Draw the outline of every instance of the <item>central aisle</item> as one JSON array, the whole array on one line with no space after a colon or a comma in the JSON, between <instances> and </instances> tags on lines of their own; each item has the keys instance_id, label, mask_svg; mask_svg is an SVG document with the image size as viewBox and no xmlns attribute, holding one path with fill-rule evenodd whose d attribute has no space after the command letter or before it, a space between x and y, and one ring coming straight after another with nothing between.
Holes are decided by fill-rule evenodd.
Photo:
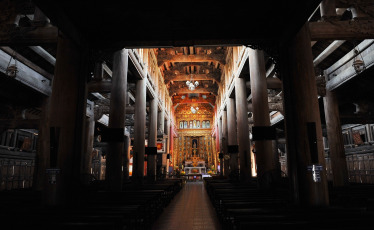
<instances>
[{"instance_id":1,"label":"central aisle","mask_svg":"<svg viewBox=\"0 0 374 230\"><path fill-rule=\"evenodd\" d=\"M188 182L184 185L183 189L179 192L165 209L153 226L152 230L220 230L221 228L214 209L210 201L202 181L198 181L196 182Z\"/></svg>"}]
</instances>

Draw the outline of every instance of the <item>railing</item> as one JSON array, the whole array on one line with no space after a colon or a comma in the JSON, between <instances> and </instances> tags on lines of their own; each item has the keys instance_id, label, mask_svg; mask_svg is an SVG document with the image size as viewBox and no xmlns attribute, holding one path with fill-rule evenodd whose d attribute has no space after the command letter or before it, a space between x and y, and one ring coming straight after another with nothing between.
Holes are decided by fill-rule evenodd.
<instances>
[{"instance_id":1,"label":"railing","mask_svg":"<svg viewBox=\"0 0 374 230\"><path fill-rule=\"evenodd\" d=\"M365 183L374 184L374 153L368 153L366 154L359 154L347 155L346 157L349 180L349 181L353 183ZM328 179L328 180L332 180L331 160L330 158L326 158L327 175Z\"/></svg>"},{"instance_id":2,"label":"railing","mask_svg":"<svg viewBox=\"0 0 374 230\"><path fill-rule=\"evenodd\" d=\"M363 154L358 154L346 155L346 159L348 172L349 182L354 183L361 183L374 184L374 153L367 153ZM326 168L327 178L329 181L333 181L333 177L331 165L331 158L325 158L326 164ZM280 157L281 170L287 174L287 163L285 157Z\"/></svg>"},{"instance_id":3,"label":"railing","mask_svg":"<svg viewBox=\"0 0 374 230\"><path fill-rule=\"evenodd\" d=\"M0 191L4 190L8 190L25 188L29 188L32 186L34 169L35 167L35 153L27 152L23 152L13 151L5 149L0 149Z\"/></svg>"}]
</instances>

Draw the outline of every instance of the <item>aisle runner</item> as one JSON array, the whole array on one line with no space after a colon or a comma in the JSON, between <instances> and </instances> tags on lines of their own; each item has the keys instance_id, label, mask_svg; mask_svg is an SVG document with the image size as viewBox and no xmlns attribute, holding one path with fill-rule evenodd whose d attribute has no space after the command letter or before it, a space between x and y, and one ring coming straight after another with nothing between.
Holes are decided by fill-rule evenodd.
<instances>
[{"instance_id":1,"label":"aisle runner","mask_svg":"<svg viewBox=\"0 0 374 230\"><path fill-rule=\"evenodd\" d=\"M182 190L176 195L172 201L163 212L160 217L155 223L152 229L153 230L220 230L221 228L211 203L204 187L203 182L200 181L196 182L187 182Z\"/></svg>"}]
</instances>

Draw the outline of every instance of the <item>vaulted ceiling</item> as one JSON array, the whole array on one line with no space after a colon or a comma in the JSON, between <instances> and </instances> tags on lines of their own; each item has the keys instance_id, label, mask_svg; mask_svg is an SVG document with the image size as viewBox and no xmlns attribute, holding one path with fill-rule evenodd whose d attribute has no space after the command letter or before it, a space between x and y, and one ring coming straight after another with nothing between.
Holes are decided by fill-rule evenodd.
<instances>
[{"instance_id":1,"label":"vaulted ceiling","mask_svg":"<svg viewBox=\"0 0 374 230\"><path fill-rule=\"evenodd\" d=\"M189 97L193 94L199 94L196 96L208 95L213 97L217 94L222 73L225 62L227 47L216 46L204 47L203 46L197 47L192 46L188 47L164 48L157 48L156 52L158 64L163 75L165 83L169 91L169 95L172 96L175 105L175 97L183 95ZM198 86L193 90L189 89L186 83L187 81L198 82Z\"/></svg>"}]
</instances>

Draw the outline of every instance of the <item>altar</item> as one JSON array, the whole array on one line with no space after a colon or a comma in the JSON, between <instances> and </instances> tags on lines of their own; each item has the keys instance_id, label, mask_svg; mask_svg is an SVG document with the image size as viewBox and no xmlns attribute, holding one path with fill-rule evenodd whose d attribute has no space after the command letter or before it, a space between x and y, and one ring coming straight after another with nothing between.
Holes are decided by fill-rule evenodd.
<instances>
[{"instance_id":1,"label":"altar","mask_svg":"<svg viewBox=\"0 0 374 230\"><path fill-rule=\"evenodd\" d=\"M186 175L193 174L206 174L206 167L185 167L184 170L186 174Z\"/></svg>"},{"instance_id":2,"label":"altar","mask_svg":"<svg viewBox=\"0 0 374 230\"><path fill-rule=\"evenodd\" d=\"M206 170L205 161L196 157L194 157L190 160L186 160L184 170L187 176L188 175L198 174L202 175L207 173Z\"/></svg>"}]
</instances>

